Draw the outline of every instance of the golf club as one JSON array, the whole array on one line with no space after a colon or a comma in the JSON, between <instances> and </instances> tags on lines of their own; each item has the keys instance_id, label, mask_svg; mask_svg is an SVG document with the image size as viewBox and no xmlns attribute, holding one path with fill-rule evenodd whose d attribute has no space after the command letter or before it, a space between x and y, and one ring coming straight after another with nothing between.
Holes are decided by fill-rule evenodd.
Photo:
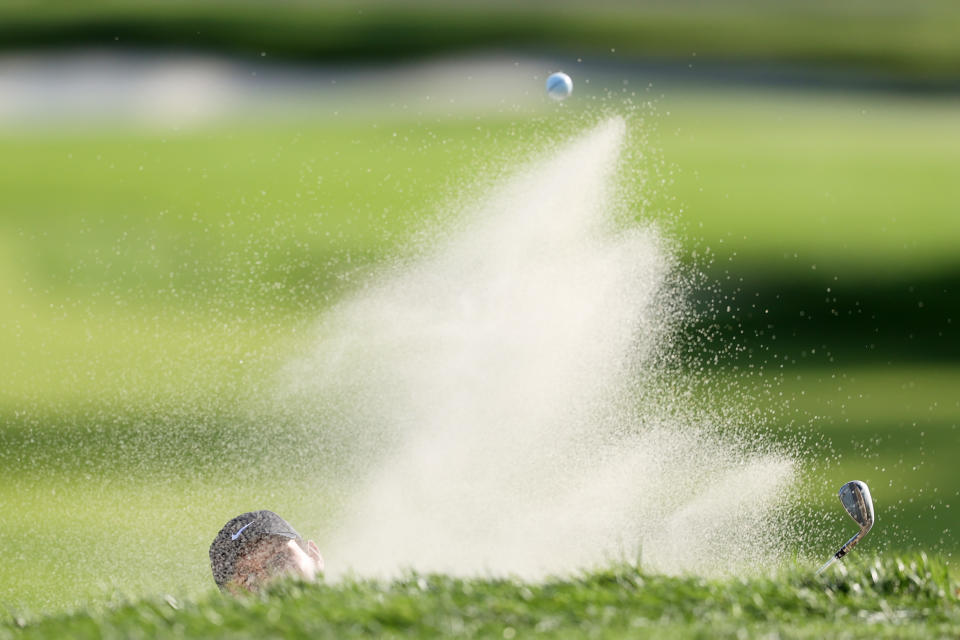
<instances>
[{"instance_id":1,"label":"golf club","mask_svg":"<svg viewBox=\"0 0 960 640\"><path fill-rule=\"evenodd\" d=\"M838 496L846 511L860 527L860 531L844 544L816 573L818 575L828 568L831 564L845 556L872 528L874 521L874 509L871 494L866 484L860 481L850 481L843 485L840 490Z\"/></svg>"}]
</instances>

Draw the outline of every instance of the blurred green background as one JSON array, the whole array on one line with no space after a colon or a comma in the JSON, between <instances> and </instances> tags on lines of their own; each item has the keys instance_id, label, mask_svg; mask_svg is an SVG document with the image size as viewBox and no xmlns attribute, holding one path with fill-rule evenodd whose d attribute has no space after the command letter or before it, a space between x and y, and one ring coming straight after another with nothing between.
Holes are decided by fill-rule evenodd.
<instances>
[{"instance_id":1,"label":"blurred green background","mask_svg":"<svg viewBox=\"0 0 960 640\"><path fill-rule=\"evenodd\" d=\"M797 496L828 512L838 511L832 491L855 476L873 487L879 524L861 546L866 553L918 548L953 557L960 482L949 461L960 452L960 300L960 4L931 2L498 3L6 2L0 10L0 504L6 516L0 530L0 606L45 612L155 590L192 593L210 588L205 545L223 522L242 510L267 504L322 540L331 514L344 507L322 488L336 473L313 469L312 427L254 400L322 312L462 198L534 152L611 112L627 116L638 191L633 213L668 229L689 272L701 272L690 296L699 313L681 337L688 358L784 443L800 440L806 469ZM541 95L544 74L559 67L573 75L577 93L560 109ZM820 524L839 545L850 531L839 515Z\"/></svg>"}]
</instances>

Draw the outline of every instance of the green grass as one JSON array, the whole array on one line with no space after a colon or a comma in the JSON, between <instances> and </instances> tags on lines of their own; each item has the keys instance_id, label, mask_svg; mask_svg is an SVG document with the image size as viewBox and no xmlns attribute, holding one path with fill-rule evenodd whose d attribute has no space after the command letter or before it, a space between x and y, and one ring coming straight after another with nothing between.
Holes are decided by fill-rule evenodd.
<instances>
[{"instance_id":1,"label":"green grass","mask_svg":"<svg viewBox=\"0 0 960 640\"><path fill-rule=\"evenodd\" d=\"M330 585L280 584L264 596L239 599L210 595L194 601L168 596L117 604L102 611L86 611L34 620L19 613L0 627L0 638L202 637L301 638L332 637L607 637L734 637L771 635L790 638L837 637L888 638L954 637L960 629L956 576L941 561L923 556L850 560L818 578L805 567L779 571L768 577L709 580L692 577L665 577L623 567L538 583L509 579L461 579L444 576L414 574L392 582L351 581Z\"/></svg>"},{"instance_id":2,"label":"green grass","mask_svg":"<svg viewBox=\"0 0 960 640\"><path fill-rule=\"evenodd\" d=\"M485 124L454 122L427 126L403 121L394 128L363 122L308 122L250 127L246 121L229 128L185 134L100 133L2 138L4 203L0 204L0 243L4 246L0 297L6 310L0 348L5 361L17 362L2 393L6 398L90 398L118 383L111 372L137 373L123 385L136 401L193 388L206 396L215 382L243 375L241 360L253 365L262 351L300 326L298 316L315 314L335 293L350 287L350 273L389 251L396 242L437 213L431 209L465 167L454 162L471 139L508 130L508 123ZM176 368L199 360L211 366L197 375ZM44 367L57 362L58 377Z\"/></svg>"},{"instance_id":3,"label":"green grass","mask_svg":"<svg viewBox=\"0 0 960 640\"><path fill-rule=\"evenodd\" d=\"M197 597L209 589L205 547L222 522L245 509L270 504L321 541L341 504L334 485L309 465L316 438L288 416L269 416L254 400L271 373L300 347L314 319L424 228L444 224L460 202L482 195L486 184L556 134L578 131L591 116L547 111L508 118L471 115L331 118L327 114L229 122L186 131L59 130L0 133L0 376L0 508L17 516L0 529L0 603L44 612L61 611L122 596L169 592ZM699 264L709 248L711 290L695 294L706 315L691 331L690 350L716 380L733 382L733 390L781 440L805 439L812 462L803 491L813 508L838 511L832 492L853 475L871 483L878 506L878 526L861 547L865 554L925 548L952 562L959 482L948 469L960 446L956 325L960 187L952 176L960 161L960 112L952 99L909 99L872 94L845 96L772 91L743 94L658 90L656 111L634 110L630 146L641 195L631 200L635 216L672 229L687 264ZM404 586L314 588L269 604L212 601L193 611L256 626L245 616L293 601L347 598L352 588L366 595L330 614L347 634L353 606L378 611L377 591L403 593ZM738 583L705 583L644 576L645 585L659 585L667 604L626 615L612 629L675 610L677 633L710 631L695 603L677 604L668 591L741 589ZM856 615L859 594L815 592L810 636L850 628ZM229 479L251 451L264 475L233 484ZM904 635L929 630L908 605L894 598L892 611L904 610ZM760 633L784 623L757 615L743 622ZM129 614L168 624L152 605L135 605ZM592 601L569 582L570 600L586 610ZM809 588L798 572L784 581L795 595ZM740 618L723 612L717 628L732 633ZM602 621L602 596L586 619ZM697 330L714 331L714 342L697 342ZM274 473L283 458L292 474Z\"/></svg>"},{"instance_id":4,"label":"green grass","mask_svg":"<svg viewBox=\"0 0 960 640\"><path fill-rule=\"evenodd\" d=\"M322 544L341 510L350 509L335 469L317 469L313 461L324 457L322 438L277 415L210 414L202 409L159 409L155 415L118 416L102 409L71 413L5 415L0 440L0 506L18 514L0 532L0 546L8 551L0 570L0 602L49 612L109 599L114 592L132 596L166 591L194 596L211 585L205 552L214 532L236 513L265 504L284 514ZM756 411L771 410L757 420L771 428L769 436L785 442L803 438L804 481L793 496L799 504L828 517L817 525L823 545L803 549L804 553L827 555L853 532L834 495L842 480L863 479L874 489L878 523L857 550L865 554L924 549L954 563L960 486L951 467L959 445L960 406L943 404L957 384L957 369L895 369L887 372L809 369L761 388L751 397L749 381L738 380L731 393L747 395L742 402ZM236 471L257 468L253 476ZM56 566L56 579L45 567Z\"/></svg>"},{"instance_id":5,"label":"green grass","mask_svg":"<svg viewBox=\"0 0 960 640\"><path fill-rule=\"evenodd\" d=\"M759 92L746 101L741 93L717 91L703 105L696 94L687 96L679 91L668 93L661 108L671 113L663 121L663 144L667 159L677 165L674 190L691 221L690 235L701 233L705 244L717 255L818 271L826 277L858 270L862 279L873 280L880 271L887 279L903 269L933 268L954 260L960 222L954 212L960 188L950 177L960 160L960 112L957 100L927 100L905 97L881 98L867 94L827 95L799 91Z\"/></svg>"},{"instance_id":6,"label":"green grass","mask_svg":"<svg viewBox=\"0 0 960 640\"><path fill-rule=\"evenodd\" d=\"M240 363L270 357L269 351L350 284L352 272L385 254L442 210L442 204L478 174L497 175L514 150L561 130L572 121L531 118L522 123L465 117L390 122L302 120L158 134L102 132L0 137L0 184L6 197L0 206L0 298L5 308L0 355L14 365L1 395L9 399L49 395L90 397L111 386L112 371L131 371L133 347L142 366L124 388L134 398L186 392L176 385L206 394L211 384L244 376ZM712 94L670 96L655 119L667 165L646 161L648 184L637 215L677 227L690 252L714 256L717 275L764 273L775 285L828 286L910 280L920 273L953 274L960 224L953 205L960 200L960 188L950 173L960 162L960 113L950 101L909 101L862 96L857 101L787 95L736 100ZM197 358L215 364L216 376L176 369ZM49 376L50 362L64 375Z\"/></svg>"}]
</instances>

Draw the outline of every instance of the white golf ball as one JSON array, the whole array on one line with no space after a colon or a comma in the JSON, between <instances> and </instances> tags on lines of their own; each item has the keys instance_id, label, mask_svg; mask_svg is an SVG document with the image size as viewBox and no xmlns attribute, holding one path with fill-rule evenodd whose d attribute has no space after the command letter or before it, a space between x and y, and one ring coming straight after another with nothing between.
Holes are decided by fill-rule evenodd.
<instances>
[{"instance_id":1,"label":"white golf ball","mask_svg":"<svg viewBox=\"0 0 960 640\"><path fill-rule=\"evenodd\" d=\"M546 81L546 90L549 96L556 100L563 100L571 95L573 88L573 83L571 79L566 73L561 72L557 72L550 75Z\"/></svg>"}]
</instances>

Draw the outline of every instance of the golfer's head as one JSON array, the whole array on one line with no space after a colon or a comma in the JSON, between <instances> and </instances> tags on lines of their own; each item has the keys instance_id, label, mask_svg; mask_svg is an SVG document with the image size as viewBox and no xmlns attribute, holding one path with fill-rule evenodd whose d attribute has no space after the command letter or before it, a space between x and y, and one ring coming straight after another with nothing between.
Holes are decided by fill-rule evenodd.
<instances>
[{"instance_id":1,"label":"golfer's head","mask_svg":"<svg viewBox=\"0 0 960 640\"><path fill-rule=\"evenodd\" d=\"M221 589L236 593L253 592L273 580L283 577L293 576L312 581L323 568L323 560L314 541L305 541L285 520L275 513L265 510L245 513L230 520L219 532L211 545L209 553L214 580Z\"/></svg>"}]
</instances>

